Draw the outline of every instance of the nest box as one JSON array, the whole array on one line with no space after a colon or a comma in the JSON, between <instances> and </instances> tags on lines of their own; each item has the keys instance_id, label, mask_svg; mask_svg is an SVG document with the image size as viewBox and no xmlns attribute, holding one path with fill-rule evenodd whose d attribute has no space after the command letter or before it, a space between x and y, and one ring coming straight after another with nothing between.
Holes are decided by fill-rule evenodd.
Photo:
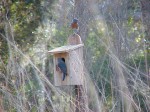
<instances>
[{"instance_id":1,"label":"nest box","mask_svg":"<svg viewBox=\"0 0 150 112\"><path fill-rule=\"evenodd\" d=\"M48 52L52 54L53 54L54 70L54 80L55 86L70 85L83 85L83 74L84 76L83 67L83 46L85 45L81 44L77 44L79 45L69 45L56 48ZM66 65L67 69L67 74L64 80L62 80L63 73L58 70L57 69L58 60L59 58L63 59Z\"/></svg>"}]
</instances>

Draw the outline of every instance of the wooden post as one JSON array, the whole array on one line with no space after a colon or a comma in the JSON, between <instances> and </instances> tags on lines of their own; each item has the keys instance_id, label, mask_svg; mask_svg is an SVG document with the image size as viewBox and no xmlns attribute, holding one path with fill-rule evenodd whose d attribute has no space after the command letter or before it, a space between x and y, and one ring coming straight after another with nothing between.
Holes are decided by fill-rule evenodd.
<instances>
[{"instance_id":1,"label":"wooden post","mask_svg":"<svg viewBox=\"0 0 150 112\"><path fill-rule=\"evenodd\" d=\"M83 44L83 43L80 36L79 35L74 33L75 34L70 35L68 38L68 44L70 45L74 45Z\"/></svg>"},{"instance_id":2,"label":"wooden post","mask_svg":"<svg viewBox=\"0 0 150 112\"><path fill-rule=\"evenodd\" d=\"M75 90L76 100L75 104L76 104L75 112L88 112L86 111L85 100L85 95L86 97L84 90L83 85L75 85ZM68 44L71 45L83 44L81 39L79 35L74 33L73 35L72 33L71 37L70 35L68 39Z\"/></svg>"}]
</instances>

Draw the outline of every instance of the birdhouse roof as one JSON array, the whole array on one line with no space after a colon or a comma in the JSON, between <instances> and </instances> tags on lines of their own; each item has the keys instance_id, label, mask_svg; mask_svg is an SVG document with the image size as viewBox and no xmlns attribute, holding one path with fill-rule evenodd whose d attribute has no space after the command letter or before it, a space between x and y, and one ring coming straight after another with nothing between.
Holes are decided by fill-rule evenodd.
<instances>
[{"instance_id":1,"label":"birdhouse roof","mask_svg":"<svg viewBox=\"0 0 150 112\"><path fill-rule=\"evenodd\" d=\"M69 45L56 48L50 51L48 51L48 53L55 54L60 53L69 52L76 49L84 46L83 44L80 44L76 45Z\"/></svg>"}]
</instances>

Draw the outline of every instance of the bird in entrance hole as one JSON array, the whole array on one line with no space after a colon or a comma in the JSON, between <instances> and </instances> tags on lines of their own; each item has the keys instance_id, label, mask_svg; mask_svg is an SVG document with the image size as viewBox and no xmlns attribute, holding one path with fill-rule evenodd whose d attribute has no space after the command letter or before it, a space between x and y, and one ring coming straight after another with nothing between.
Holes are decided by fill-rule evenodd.
<instances>
[{"instance_id":1,"label":"bird in entrance hole","mask_svg":"<svg viewBox=\"0 0 150 112\"><path fill-rule=\"evenodd\" d=\"M57 71L60 71L62 74L63 72L62 81L64 81L67 74L67 67L65 61L65 59L63 58L58 58L58 63L56 67Z\"/></svg>"},{"instance_id":2,"label":"bird in entrance hole","mask_svg":"<svg viewBox=\"0 0 150 112\"><path fill-rule=\"evenodd\" d=\"M71 24L71 28L73 29L74 33L77 33L79 29L78 23L78 19L74 18Z\"/></svg>"}]
</instances>

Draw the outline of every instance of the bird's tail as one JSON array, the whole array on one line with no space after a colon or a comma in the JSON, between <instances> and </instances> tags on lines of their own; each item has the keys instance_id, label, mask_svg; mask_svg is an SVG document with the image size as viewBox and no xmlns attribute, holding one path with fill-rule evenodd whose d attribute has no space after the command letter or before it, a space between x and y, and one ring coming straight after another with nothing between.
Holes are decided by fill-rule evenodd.
<instances>
[{"instance_id":1,"label":"bird's tail","mask_svg":"<svg viewBox=\"0 0 150 112\"><path fill-rule=\"evenodd\" d=\"M62 81L64 81L67 74L63 73L63 76Z\"/></svg>"}]
</instances>

